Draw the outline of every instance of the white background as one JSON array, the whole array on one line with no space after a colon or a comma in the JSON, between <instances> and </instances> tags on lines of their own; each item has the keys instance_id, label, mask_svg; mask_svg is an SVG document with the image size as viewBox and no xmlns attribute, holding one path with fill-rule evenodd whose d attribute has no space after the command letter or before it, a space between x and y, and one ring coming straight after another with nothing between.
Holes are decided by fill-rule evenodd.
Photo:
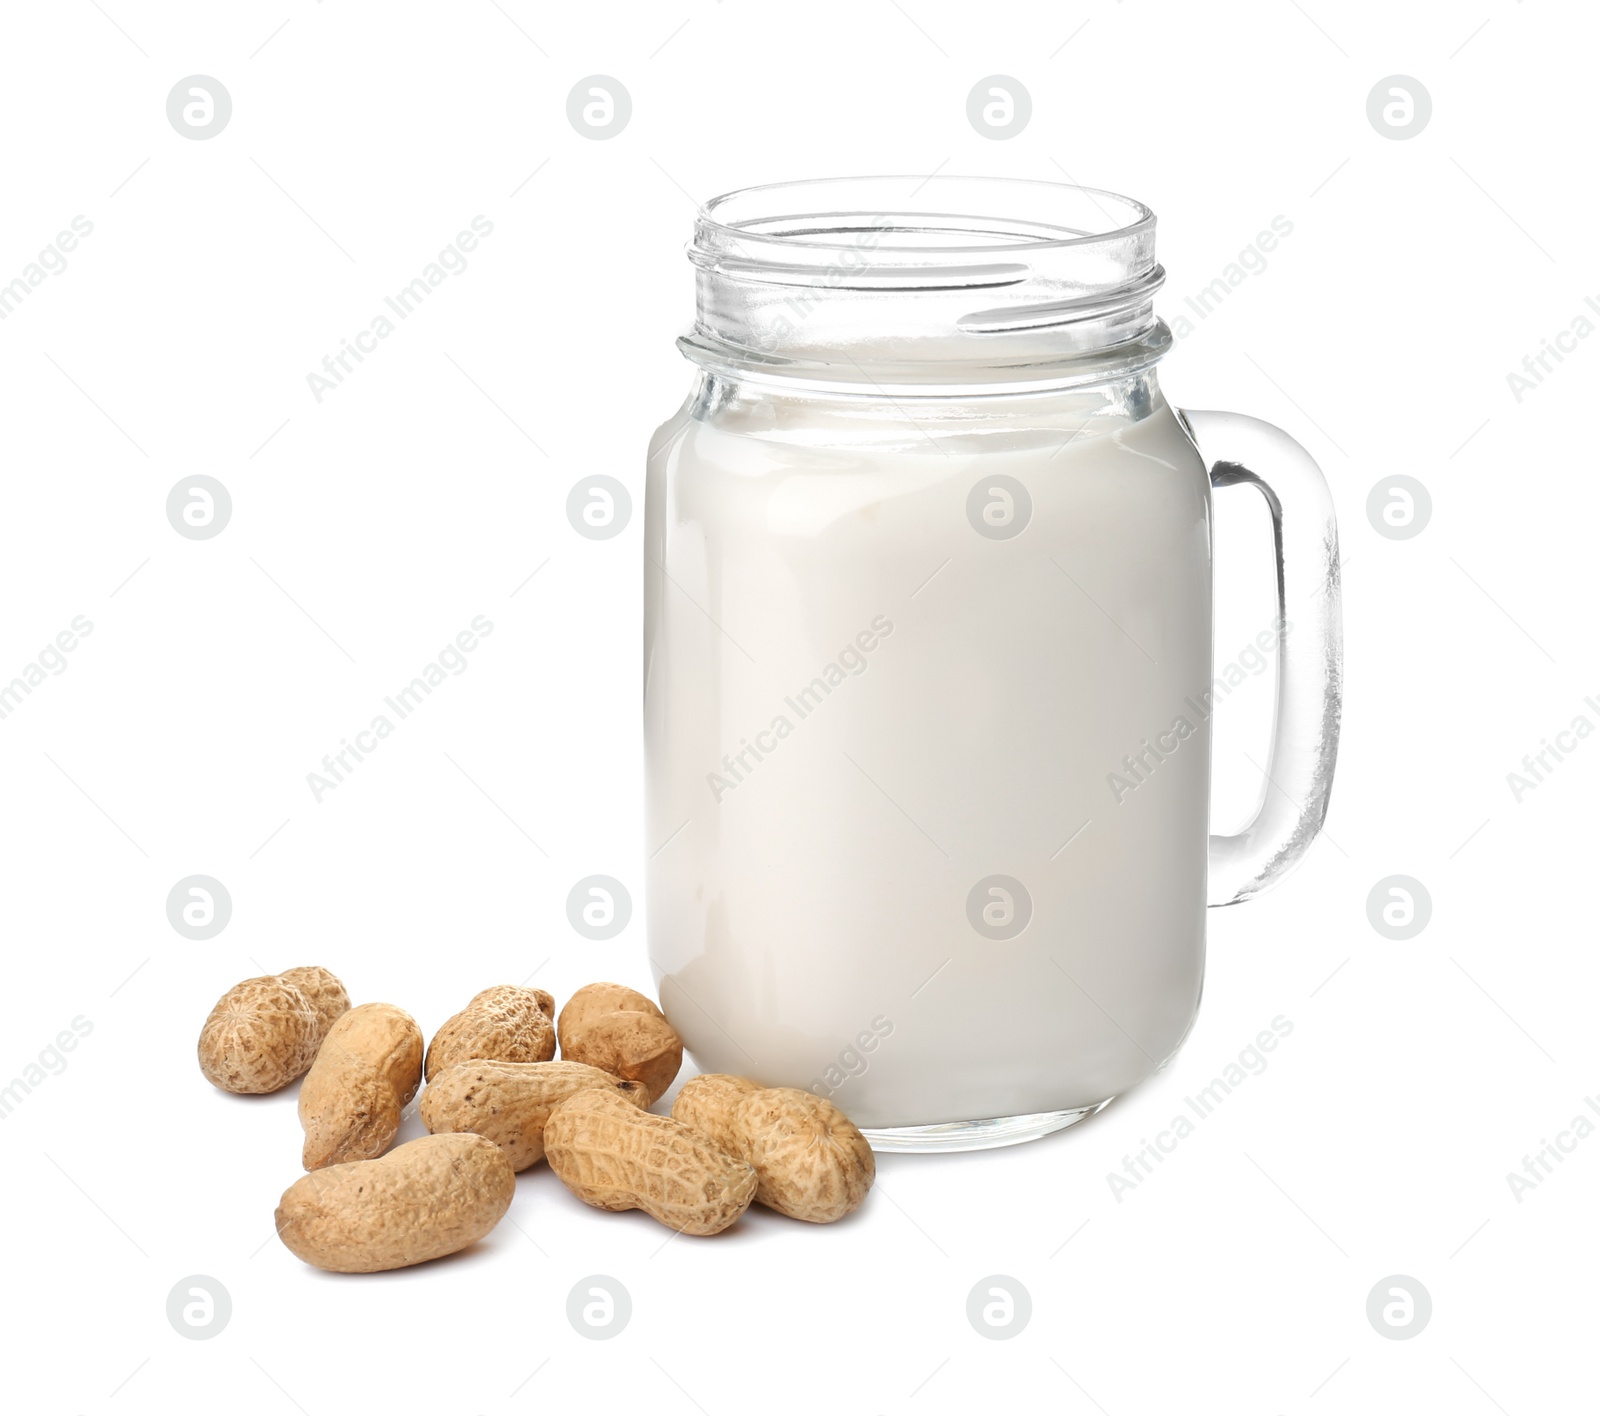
<instances>
[{"instance_id":1,"label":"white background","mask_svg":"<svg viewBox=\"0 0 1600 1416\"><path fill-rule=\"evenodd\" d=\"M1505 776L1600 693L1593 634L1594 339L1518 403L1505 377L1600 295L1592 166L1595 15L1578 4L957 4L943 0L597 4L107 3L6 7L4 283L81 213L94 232L0 324L4 419L0 681L19 673L78 614L95 628L0 727L7 986L0 997L0 1081L20 1075L76 1016L93 1031L4 1118L6 1379L21 1409L99 1413L364 1409L946 1412L1034 1404L1073 1413L1571 1410L1590 1401L1600 1139L1588 1139L1519 1204L1506 1180L1596 1092L1592 738L1518 804ZM1294 232L1161 369L1173 403L1254 412L1301 438L1329 475L1344 534L1348 689L1329 834L1275 894L1213 915L1206 1004L1175 1067L1077 1128L1016 1150L880 1160L881 1183L857 1218L822 1229L755 1212L720 1240L674 1239L646 1217L585 1210L541 1167L522 1176L509 1220L465 1256L370 1279L309 1270L272 1237L273 1204L300 1172L293 1095L224 1097L196 1071L192 1044L214 997L242 976L317 962L433 1029L480 987L530 975L562 997L594 977L650 985L641 921L607 944L578 938L563 908L575 880L605 872L641 893L638 522L607 543L579 539L563 515L571 484L602 470L641 494L644 444L690 384L671 342L692 316L686 241L697 200L747 184L825 174L941 171L1080 180L1136 195L1159 212L1169 318L1279 214ZM478 614L495 625L469 664L319 805L305 776ZM495 225L470 262L320 405L305 379L479 213ZM1294 1030L1269 1060L1120 1204L1106 1179L1279 1014ZM1219 661L1267 622L1262 520L1221 508ZM1219 721L1218 824L1232 824L1257 793L1266 707L1254 691ZM214 941L182 939L164 914L171 885L197 872L227 884L234 918ZM627 1285L634 1317L617 1339L585 1341L564 1315L573 1283L599 1272ZM230 488L233 520L213 541L186 541L165 520L168 489L198 473ZM587 141L566 120L567 91L596 72L627 85L634 117L614 140ZM1367 923L1367 892L1396 872L1425 883L1434 915L1414 940L1386 940ZM1429 487L1434 516L1413 540L1380 537L1364 511L1375 482L1403 472ZM1032 92L1032 122L1010 141L985 140L966 120L968 90L998 72ZM1388 74L1415 75L1434 101L1425 132L1392 142L1367 122L1367 93ZM966 1320L967 1292L992 1273L1026 1286L1034 1315L1019 1337L988 1342ZM186 1341L166 1320L168 1290L194 1273L227 1287L233 1319L212 1341ZM1386 1341L1366 1320L1368 1290L1400 1273L1432 1294L1432 1323L1411 1341ZM187 141L166 120L167 92L192 73L222 81L234 114L215 139Z\"/></svg>"}]
</instances>

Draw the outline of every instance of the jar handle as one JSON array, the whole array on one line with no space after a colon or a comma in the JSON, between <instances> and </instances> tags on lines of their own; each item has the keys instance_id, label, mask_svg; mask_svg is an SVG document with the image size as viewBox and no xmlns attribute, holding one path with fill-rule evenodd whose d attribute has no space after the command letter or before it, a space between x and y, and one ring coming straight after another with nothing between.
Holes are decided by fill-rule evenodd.
<instances>
[{"instance_id":1,"label":"jar handle","mask_svg":"<svg viewBox=\"0 0 1600 1416\"><path fill-rule=\"evenodd\" d=\"M1250 483L1263 495L1272 516L1277 565L1278 647L1276 711L1263 800L1253 819L1236 835L1209 837L1208 905L1233 904L1268 889L1300 860L1322 827L1328 807L1340 731L1342 680L1341 572L1336 522L1329 488L1311 455L1283 431L1257 419L1225 412L1183 410L1180 415L1207 464L1213 488Z\"/></svg>"}]
</instances>

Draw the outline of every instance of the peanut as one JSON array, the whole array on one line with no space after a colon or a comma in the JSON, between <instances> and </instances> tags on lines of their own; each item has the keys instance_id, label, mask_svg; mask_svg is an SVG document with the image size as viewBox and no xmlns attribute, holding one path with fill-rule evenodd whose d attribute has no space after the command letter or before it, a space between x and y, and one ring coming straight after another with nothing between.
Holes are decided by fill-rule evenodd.
<instances>
[{"instance_id":1,"label":"peanut","mask_svg":"<svg viewBox=\"0 0 1600 1416\"><path fill-rule=\"evenodd\" d=\"M423 1093L419 1111L430 1133L472 1132L498 1143L505 1151L514 1171L524 1171L545 1157L544 1132L551 1110L570 1096L584 1089L613 1090L641 1110L649 1104L646 1089L642 1082L623 1080L583 1063L564 1061L521 1063L492 1060L473 1060L454 1064L438 1072Z\"/></svg>"},{"instance_id":2,"label":"peanut","mask_svg":"<svg viewBox=\"0 0 1600 1416\"><path fill-rule=\"evenodd\" d=\"M861 1205L875 1178L875 1157L862 1134L834 1104L809 1092L788 1088L763 1088L747 1079L717 1074L692 1077L675 1099L672 1118L704 1134L717 1148L754 1166L759 1180L755 1201L788 1216L814 1223L829 1223L852 1212Z\"/></svg>"},{"instance_id":3,"label":"peanut","mask_svg":"<svg viewBox=\"0 0 1600 1416\"><path fill-rule=\"evenodd\" d=\"M198 1042L199 1065L206 1078L220 1089L237 1094L263 1094L277 1091L308 1071L332 1022L350 1007L344 987L335 976L320 967L302 967L283 974L246 979L223 994L208 1015Z\"/></svg>"},{"instance_id":4,"label":"peanut","mask_svg":"<svg viewBox=\"0 0 1600 1416\"><path fill-rule=\"evenodd\" d=\"M557 1024L562 1058L590 1064L621 1078L645 1082L652 1106L668 1089L681 1066L683 1047L681 1039L656 1005L637 991L612 983L594 983L579 989L562 1009Z\"/></svg>"},{"instance_id":5,"label":"peanut","mask_svg":"<svg viewBox=\"0 0 1600 1416\"><path fill-rule=\"evenodd\" d=\"M726 1074L699 1074L686 1082L672 1108L672 1117L700 1132L727 1154L736 1154L742 1138L731 1123L734 1110L744 1098L761 1090L760 1084L745 1078Z\"/></svg>"},{"instance_id":6,"label":"peanut","mask_svg":"<svg viewBox=\"0 0 1600 1416\"><path fill-rule=\"evenodd\" d=\"M408 1013L390 1004L370 1003L346 1012L329 1032L299 1094L299 1116L305 1135L302 1164L309 1171L340 1163L371 1160L387 1151L398 1133L402 1110L415 1094L422 1078L423 1040L420 1028Z\"/></svg>"},{"instance_id":7,"label":"peanut","mask_svg":"<svg viewBox=\"0 0 1600 1416\"><path fill-rule=\"evenodd\" d=\"M321 1021L324 1035L336 1020L351 1007L346 990L338 978L324 968L311 966L293 968L279 975L280 980L299 988L311 1004Z\"/></svg>"},{"instance_id":8,"label":"peanut","mask_svg":"<svg viewBox=\"0 0 1600 1416\"><path fill-rule=\"evenodd\" d=\"M545 1127L544 1142L551 1169L578 1198L595 1207L614 1211L640 1209L670 1228L692 1235L712 1235L727 1229L749 1207L758 1183L754 1168L717 1150L705 1137L676 1121L638 1110L615 1091L589 1089L579 1091L555 1107Z\"/></svg>"},{"instance_id":9,"label":"peanut","mask_svg":"<svg viewBox=\"0 0 1600 1416\"><path fill-rule=\"evenodd\" d=\"M481 1137L463 1134L424 1137L401 1146L382 1158L340 1164L305 1175L284 1192L275 1215L279 1235L290 1250L307 1263L330 1271L352 1273L383 1271L415 1264L459 1251L489 1233L508 1210L515 1190L515 1177L502 1149Z\"/></svg>"},{"instance_id":10,"label":"peanut","mask_svg":"<svg viewBox=\"0 0 1600 1416\"><path fill-rule=\"evenodd\" d=\"M473 1059L492 1059L522 1063L548 1061L555 1056L554 1000L547 991L503 984L482 991L437 1030L427 1050L425 1076L430 1083L438 1072L456 1062Z\"/></svg>"}]
</instances>

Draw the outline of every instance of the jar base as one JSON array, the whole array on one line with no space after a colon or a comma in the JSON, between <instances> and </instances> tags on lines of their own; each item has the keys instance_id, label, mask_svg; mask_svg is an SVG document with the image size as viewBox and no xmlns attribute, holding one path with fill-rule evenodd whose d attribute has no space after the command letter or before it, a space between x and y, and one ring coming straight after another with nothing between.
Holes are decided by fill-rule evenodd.
<instances>
[{"instance_id":1,"label":"jar base","mask_svg":"<svg viewBox=\"0 0 1600 1416\"><path fill-rule=\"evenodd\" d=\"M903 1127L861 1128L874 1152L931 1153L969 1151L1005 1147L1037 1139L1068 1127L1100 1111L1114 1099L1109 1097L1098 1103L1068 1110Z\"/></svg>"}]
</instances>

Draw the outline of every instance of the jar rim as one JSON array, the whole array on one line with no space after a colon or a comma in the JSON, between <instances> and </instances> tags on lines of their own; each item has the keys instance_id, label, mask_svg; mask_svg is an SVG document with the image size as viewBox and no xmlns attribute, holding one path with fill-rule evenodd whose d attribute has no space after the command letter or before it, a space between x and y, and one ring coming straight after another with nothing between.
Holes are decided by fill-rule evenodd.
<instances>
[{"instance_id":1,"label":"jar rim","mask_svg":"<svg viewBox=\"0 0 1600 1416\"><path fill-rule=\"evenodd\" d=\"M1030 225L1041 231L1054 224L1022 213L1025 197L1039 203L1074 201L1079 214L1085 205L1098 215L1096 231L1061 224L1059 236L994 230L1004 241L937 244L876 244L880 252L915 252L954 255L1001 250L1020 252L1114 242L1155 230L1156 216L1152 209L1137 200L1109 190L1039 179L987 176L888 174L881 175L802 179L755 185L715 196L700 206L695 239L720 233L746 243L830 251L852 249L853 241L803 239L790 231L755 230L758 222L815 221L830 216L856 216L872 212L888 214L892 202L894 216L971 220L979 215L910 204L924 191L955 195L981 192L1012 200L996 204L1007 216L983 218L998 228ZM849 198L866 203L842 210L800 212L775 209L771 199L783 195ZM761 214L733 217L726 214L747 205L761 207Z\"/></svg>"},{"instance_id":2,"label":"jar rim","mask_svg":"<svg viewBox=\"0 0 1600 1416\"><path fill-rule=\"evenodd\" d=\"M686 350L694 358L790 370L791 376L893 381L972 382L1058 376L1065 365L1080 371L1089 357L1140 350L1145 358L1161 343L1152 301L1165 276L1155 257L1156 216L1145 204L1113 192L1034 178L931 176L821 178L748 187L712 199L700 208L688 254L697 274L697 316Z\"/></svg>"}]
</instances>

